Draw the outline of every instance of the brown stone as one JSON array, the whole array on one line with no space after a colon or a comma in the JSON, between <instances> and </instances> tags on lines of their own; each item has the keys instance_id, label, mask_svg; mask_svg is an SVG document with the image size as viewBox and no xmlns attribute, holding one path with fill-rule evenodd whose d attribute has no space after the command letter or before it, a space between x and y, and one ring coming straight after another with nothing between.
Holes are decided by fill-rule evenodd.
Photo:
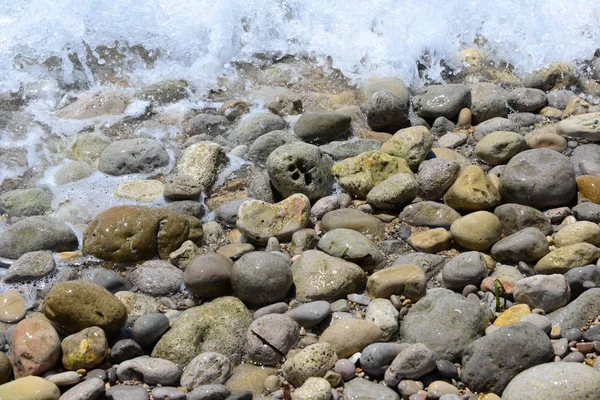
<instances>
[{"instance_id":1,"label":"brown stone","mask_svg":"<svg viewBox=\"0 0 600 400\"><path fill-rule=\"evenodd\" d=\"M336 321L327 328L322 334L320 338L320 342L326 342L330 344L339 358L345 358L349 357L355 353L361 351L369 345L378 341L381 337L381 329L374 323L369 321L357 319L342 319Z\"/></svg>"},{"instance_id":2,"label":"brown stone","mask_svg":"<svg viewBox=\"0 0 600 400\"><path fill-rule=\"evenodd\" d=\"M526 304L516 304L503 312L497 317L493 324L495 326L501 327L519 322L524 316L531 313L530 307Z\"/></svg>"},{"instance_id":3,"label":"brown stone","mask_svg":"<svg viewBox=\"0 0 600 400\"><path fill-rule=\"evenodd\" d=\"M132 206L116 206L108 209L98 214L88 227L83 244L83 252L107 260L117 262L123 262L145 260L159 257L164 259L168 258L169 254L179 248L184 241L189 239L199 245L203 235L201 222L194 217L180 215L166 209Z\"/></svg>"},{"instance_id":4,"label":"brown stone","mask_svg":"<svg viewBox=\"0 0 600 400\"><path fill-rule=\"evenodd\" d=\"M18 378L30 375L40 375L54 367L58 360L60 355L60 339L58 334L52 325L48 320L35 318L32 318L21 321L16 327L12 335L12 341L10 353L10 357L15 377Z\"/></svg>"},{"instance_id":5,"label":"brown stone","mask_svg":"<svg viewBox=\"0 0 600 400\"><path fill-rule=\"evenodd\" d=\"M396 295L403 296L414 302L416 302L426 294L426 279L424 271L418 266L410 264L398 265L383 269L372 274L368 279L365 294L373 298L382 298L389 299L391 295Z\"/></svg>"},{"instance_id":6,"label":"brown stone","mask_svg":"<svg viewBox=\"0 0 600 400\"><path fill-rule=\"evenodd\" d=\"M12 323L20 321L25 316L27 308L25 299L19 292L13 289L8 289L0 295L0 322Z\"/></svg>"},{"instance_id":7,"label":"brown stone","mask_svg":"<svg viewBox=\"0 0 600 400\"><path fill-rule=\"evenodd\" d=\"M408 238L408 243L418 251L426 253L436 253L446 249L450 246L452 239L452 235L445 228L435 228L419 233Z\"/></svg>"},{"instance_id":8,"label":"brown stone","mask_svg":"<svg viewBox=\"0 0 600 400\"><path fill-rule=\"evenodd\" d=\"M597 204L600 204L600 177L593 175L584 175L576 177L577 188L580 195L585 198Z\"/></svg>"},{"instance_id":9,"label":"brown stone","mask_svg":"<svg viewBox=\"0 0 600 400\"><path fill-rule=\"evenodd\" d=\"M530 148L536 149L541 148L545 148L561 152L565 150L567 146L567 140L563 137L554 133L546 132L541 132L537 133L533 132L532 135L527 136L527 143Z\"/></svg>"}]
</instances>

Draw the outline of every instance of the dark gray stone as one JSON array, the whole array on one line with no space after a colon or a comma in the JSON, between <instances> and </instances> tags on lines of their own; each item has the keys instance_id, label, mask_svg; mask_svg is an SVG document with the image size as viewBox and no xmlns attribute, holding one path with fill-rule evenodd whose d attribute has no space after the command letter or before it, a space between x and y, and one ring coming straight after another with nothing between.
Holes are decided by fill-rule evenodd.
<instances>
[{"instance_id":1,"label":"dark gray stone","mask_svg":"<svg viewBox=\"0 0 600 400\"><path fill-rule=\"evenodd\" d=\"M585 282L592 282L596 284L596 286L600 286L600 266L596 265L586 265L588 266L572 268L564 274L571 289L571 298L573 299L577 297L587 289L583 286Z\"/></svg>"},{"instance_id":2,"label":"dark gray stone","mask_svg":"<svg viewBox=\"0 0 600 400\"><path fill-rule=\"evenodd\" d=\"M285 258L278 254L263 252L251 252L244 255L235 262L231 271L231 282L234 293L242 301L254 307L259 307L274 303L283 300L287 295L293 283L292 273L290 267L290 263Z\"/></svg>"},{"instance_id":3,"label":"dark gray stone","mask_svg":"<svg viewBox=\"0 0 600 400\"><path fill-rule=\"evenodd\" d=\"M427 295L414 304L404 318L400 327L400 335L405 343L423 343L433 350L438 359L445 359L455 362L460 360L463 351L470 343L484 334L485 328L489 325L487 314L483 306L467 300L461 295L446 289L428 290Z\"/></svg>"},{"instance_id":4,"label":"dark gray stone","mask_svg":"<svg viewBox=\"0 0 600 400\"><path fill-rule=\"evenodd\" d=\"M235 228L238 215L238 211L241 204L245 201L252 198L247 197L245 198L232 200L224 203L218 207L215 211L215 219L220 223L232 228Z\"/></svg>"},{"instance_id":5,"label":"dark gray stone","mask_svg":"<svg viewBox=\"0 0 600 400\"><path fill-rule=\"evenodd\" d=\"M206 253L193 258L189 264L187 264L184 274L184 282L187 288L195 295L201 298L210 298L225 295L231 292L231 270L234 264L229 258L217 253Z\"/></svg>"},{"instance_id":6,"label":"dark gray stone","mask_svg":"<svg viewBox=\"0 0 600 400\"><path fill-rule=\"evenodd\" d=\"M369 126L376 131L390 131L397 130L407 124L408 112L410 107L410 103L407 98L396 94L386 90L382 90L374 93L368 100L364 110Z\"/></svg>"},{"instance_id":7,"label":"dark gray stone","mask_svg":"<svg viewBox=\"0 0 600 400\"><path fill-rule=\"evenodd\" d=\"M580 166L580 162L591 162L596 164L600 164L600 144L584 144L577 146L573 151L569 157L574 169L577 176L582 174Z\"/></svg>"},{"instance_id":8,"label":"dark gray stone","mask_svg":"<svg viewBox=\"0 0 600 400\"><path fill-rule=\"evenodd\" d=\"M591 202L585 202L578 205L572 208L572 212L574 217L579 221L588 221L596 223L600 223L600 204L596 204Z\"/></svg>"},{"instance_id":9,"label":"dark gray stone","mask_svg":"<svg viewBox=\"0 0 600 400\"><path fill-rule=\"evenodd\" d=\"M464 85L456 84L448 84L444 85L432 85L426 88L425 92L419 99L417 105L417 115L428 120L434 120L438 117L443 116L453 121L457 119L459 113L462 108L469 108L471 104L471 93L470 88Z\"/></svg>"},{"instance_id":10,"label":"dark gray stone","mask_svg":"<svg viewBox=\"0 0 600 400\"><path fill-rule=\"evenodd\" d=\"M284 129L287 125L284 119L277 115L269 113L257 113L251 115L238 123L238 125L229 133L228 138L231 144L235 146L241 144L251 144L261 136L269 132Z\"/></svg>"},{"instance_id":11,"label":"dark gray stone","mask_svg":"<svg viewBox=\"0 0 600 400\"><path fill-rule=\"evenodd\" d=\"M582 328L588 324L588 319L592 319L599 315L600 315L600 288L593 288L584 292L576 299L566 306L555 311L547 315L552 322L552 325L560 325L562 330L573 328Z\"/></svg>"},{"instance_id":12,"label":"dark gray stone","mask_svg":"<svg viewBox=\"0 0 600 400\"><path fill-rule=\"evenodd\" d=\"M300 116L294 127L294 132L298 138L306 142L328 143L347 131L351 123L351 117L347 114L335 112L306 112Z\"/></svg>"},{"instance_id":13,"label":"dark gray stone","mask_svg":"<svg viewBox=\"0 0 600 400\"><path fill-rule=\"evenodd\" d=\"M74 232L64 223L54 218L41 216L32 216L19 221L0 232L0 257L12 259L17 259L26 253L41 250L48 250L60 252L65 251L77 250L78 246L78 239Z\"/></svg>"},{"instance_id":14,"label":"dark gray stone","mask_svg":"<svg viewBox=\"0 0 600 400\"><path fill-rule=\"evenodd\" d=\"M160 338L169 328L169 320L164 314L158 313L149 313L151 314L146 314L138 318L135 322L132 329L133 339L142 346L149 346L157 342Z\"/></svg>"},{"instance_id":15,"label":"dark gray stone","mask_svg":"<svg viewBox=\"0 0 600 400\"><path fill-rule=\"evenodd\" d=\"M459 376L458 369L455 364L448 360L436 360L436 368L439 373L445 378L450 379L457 379Z\"/></svg>"},{"instance_id":16,"label":"dark gray stone","mask_svg":"<svg viewBox=\"0 0 600 400\"><path fill-rule=\"evenodd\" d=\"M135 173L147 173L151 172L157 168L167 165L169 161L169 156L162 144L156 140L144 138L137 138L135 139L126 139L113 142L106 147L102 153L99 159L98 169L105 174L118 176Z\"/></svg>"},{"instance_id":17,"label":"dark gray stone","mask_svg":"<svg viewBox=\"0 0 600 400\"><path fill-rule=\"evenodd\" d=\"M535 208L519 204L509 203L496 207L494 213L500 220L502 226L502 230L505 235L511 235L524 229L530 227L538 228L544 235L550 235L554 232L549 217Z\"/></svg>"},{"instance_id":18,"label":"dark gray stone","mask_svg":"<svg viewBox=\"0 0 600 400\"><path fill-rule=\"evenodd\" d=\"M264 164L271 152L272 152L277 148L283 145L299 141L299 139L286 131L277 130L275 131L269 132L256 139L250 146L247 155L248 159L254 161Z\"/></svg>"},{"instance_id":19,"label":"dark gray stone","mask_svg":"<svg viewBox=\"0 0 600 400\"><path fill-rule=\"evenodd\" d=\"M131 289L132 285L126 278L119 274L111 270L103 268L97 268L92 277L92 281L102 286L113 293L121 291L126 291Z\"/></svg>"},{"instance_id":20,"label":"dark gray stone","mask_svg":"<svg viewBox=\"0 0 600 400\"><path fill-rule=\"evenodd\" d=\"M443 266L445 261L444 257L436 254L431 254L415 252L399 255L394 262L393 266L397 265L412 264L416 265L423 269L427 280L428 280L437 275Z\"/></svg>"},{"instance_id":21,"label":"dark gray stone","mask_svg":"<svg viewBox=\"0 0 600 400\"><path fill-rule=\"evenodd\" d=\"M366 347L361 353L360 364L366 374L374 378L381 378L384 376L385 372L391 363L402 350L406 349L410 345L402 343L375 343Z\"/></svg>"},{"instance_id":22,"label":"dark gray stone","mask_svg":"<svg viewBox=\"0 0 600 400\"><path fill-rule=\"evenodd\" d=\"M547 335L533 324L518 322L504 327L492 333L476 340L465 349L463 356L463 365L461 380L473 390L480 392L492 392L500 395L512 378L521 372L536 365L548 362L554 355L553 347Z\"/></svg>"},{"instance_id":23,"label":"dark gray stone","mask_svg":"<svg viewBox=\"0 0 600 400\"><path fill-rule=\"evenodd\" d=\"M232 123L224 116L208 114L198 114L189 121L189 127L186 131L187 136L191 136L203 134L208 135L213 137L225 133Z\"/></svg>"},{"instance_id":24,"label":"dark gray stone","mask_svg":"<svg viewBox=\"0 0 600 400\"><path fill-rule=\"evenodd\" d=\"M529 88L517 88L509 92L507 98L507 104L512 108L518 112L537 112L547 105L548 102L547 97L545 92L539 89Z\"/></svg>"},{"instance_id":25,"label":"dark gray stone","mask_svg":"<svg viewBox=\"0 0 600 400\"><path fill-rule=\"evenodd\" d=\"M479 139L493 132L500 131L506 131L519 132L519 126L515 123L506 118L499 117L495 117L480 123L475 126L475 133Z\"/></svg>"},{"instance_id":26,"label":"dark gray stone","mask_svg":"<svg viewBox=\"0 0 600 400\"><path fill-rule=\"evenodd\" d=\"M317 325L329 315L331 311L330 303L327 301L316 301L301 305L290 310L285 315L297 322L302 328L311 328Z\"/></svg>"},{"instance_id":27,"label":"dark gray stone","mask_svg":"<svg viewBox=\"0 0 600 400\"><path fill-rule=\"evenodd\" d=\"M83 381L62 394L60 398L62 400L97 400L103 397L105 390L105 385L104 381L98 378L91 378Z\"/></svg>"},{"instance_id":28,"label":"dark gray stone","mask_svg":"<svg viewBox=\"0 0 600 400\"><path fill-rule=\"evenodd\" d=\"M463 289L466 285L472 284L478 287L486 276L487 278L487 265L483 257L482 253L475 251L461 253L449 261L443 266L442 271L443 284L447 288L461 293Z\"/></svg>"},{"instance_id":29,"label":"dark gray stone","mask_svg":"<svg viewBox=\"0 0 600 400\"><path fill-rule=\"evenodd\" d=\"M476 125L496 117L506 118L508 112L506 104L506 90L497 85L490 83L478 83L471 86L472 101L471 101L472 123Z\"/></svg>"},{"instance_id":30,"label":"dark gray stone","mask_svg":"<svg viewBox=\"0 0 600 400\"><path fill-rule=\"evenodd\" d=\"M270 314L282 314L287 311L289 307L287 303L283 302L279 302L274 304L268 305L259 309L255 311L253 315L253 319L256 319L265 315Z\"/></svg>"},{"instance_id":31,"label":"dark gray stone","mask_svg":"<svg viewBox=\"0 0 600 400\"><path fill-rule=\"evenodd\" d=\"M264 172L257 171L250 177L248 185L248 193L249 197L269 203L274 203L273 191L271 187L271 183L268 174Z\"/></svg>"},{"instance_id":32,"label":"dark gray stone","mask_svg":"<svg viewBox=\"0 0 600 400\"><path fill-rule=\"evenodd\" d=\"M521 127L529 127L546 119L543 116L536 114L525 112L520 112L518 113L513 113L508 115L508 119L514 122Z\"/></svg>"},{"instance_id":33,"label":"dark gray stone","mask_svg":"<svg viewBox=\"0 0 600 400\"><path fill-rule=\"evenodd\" d=\"M230 393L226 386L218 384L213 384L209 385L205 385L199 386L187 394L187 400L223 400L227 398Z\"/></svg>"},{"instance_id":34,"label":"dark gray stone","mask_svg":"<svg viewBox=\"0 0 600 400\"><path fill-rule=\"evenodd\" d=\"M518 203L538 208L546 208L566 206L576 194L575 173L569 159L555 151L547 149L533 149L516 154L508 163L500 178L500 191L504 202Z\"/></svg>"},{"instance_id":35,"label":"dark gray stone","mask_svg":"<svg viewBox=\"0 0 600 400\"><path fill-rule=\"evenodd\" d=\"M456 124L451 121L445 117L441 116L436 118L431 127L430 132L433 136L438 137L442 136L452 131L456 128Z\"/></svg>"},{"instance_id":36,"label":"dark gray stone","mask_svg":"<svg viewBox=\"0 0 600 400\"><path fill-rule=\"evenodd\" d=\"M158 400L187 400L187 396L185 392L175 387L162 386L164 387L157 387L153 389L151 393L152 393L153 399Z\"/></svg>"},{"instance_id":37,"label":"dark gray stone","mask_svg":"<svg viewBox=\"0 0 600 400\"><path fill-rule=\"evenodd\" d=\"M111 349L110 358L114 363L118 364L125 361L144 355L144 351L138 343L131 339L124 339L120 340L113 345Z\"/></svg>"},{"instance_id":38,"label":"dark gray stone","mask_svg":"<svg viewBox=\"0 0 600 400\"><path fill-rule=\"evenodd\" d=\"M421 343L417 343L407 347L396 356L384 374L384 380L387 386L396 387L401 379L418 379L435 370L437 360L434 352L425 345Z\"/></svg>"},{"instance_id":39,"label":"dark gray stone","mask_svg":"<svg viewBox=\"0 0 600 400\"><path fill-rule=\"evenodd\" d=\"M516 263L520 261L529 262L536 261L549 253L549 246L545 234L535 227L529 227L517 232L502 239L494 244L491 249L491 254L494 259L498 261L508 261Z\"/></svg>"}]
</instances>

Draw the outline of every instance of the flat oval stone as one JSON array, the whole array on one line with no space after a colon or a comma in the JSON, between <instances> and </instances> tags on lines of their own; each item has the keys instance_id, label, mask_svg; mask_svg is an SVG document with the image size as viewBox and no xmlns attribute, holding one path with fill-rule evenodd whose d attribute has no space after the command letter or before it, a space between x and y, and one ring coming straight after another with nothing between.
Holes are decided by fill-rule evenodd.
<instances>
[{"instance_id":1,"label":"flat oval stone","mask_svg":"<svg viewBox=\"0 0 600 400\"><path fill-rule=\"evenodd\" d=\"M53 383L45 379L35 376L28 376L16 379L6 384L0 385L0 399L21 400L58 400L61 396L59 388Z\"/></svg>"},{"instance_id":2,"label":"flat oval stone","mask_svg":"<svg viewBox=\"0 0 600 400\"><path fill-rule=\"evenodd\" d=\"M444 204L431 201L423 201L406 206L402 211L399 216L401 220L411 225L433 227L439 227L449 229L451 225L456 219L460 218L460 214L452 208Z\"/></svg>"},{"instance_id":3,"label":"flat oval stone","mask_svg":"<svg viewBox=\"0 0 600 400\"><path fill-rule=\"evenodd\" d=\"M7 323L14 323L19 321L25 317L27 309L25 298L17 291L12 289L9 289L0 294L0 321Z\"/></svg>"},{"instance_id":4,"label":"flat oval stone","mask_svg":"<svg viewBox=\"0 0 600 400\"><path fill-rule=\"evenodd\" d=\"M378 237L383 237L384 231L384 226L381 220L371 215L365 213L357 209L339 209L326 213L322 219L322 229L326 232L338 228L343 228L352 229L364 234L369 234Z\"/></svg>"},{"instance_id":5,"label":"flat oval stone","mask_svg":"<svg viewBox=\"0 0 600 400\"><path fill-rule=\"evenodd\" d=\"M330 314L331 310L330 303L327 301L316 301L298 306L285 313L285 315L297 322L302 328L312 328L318 324Z\"/></svg>"},{"instance_id":6,"label":"flat oval stone","mask_svg":"<svg viewBox=\"0 0 600 400\"><path fill-rule=\"evenodd\" d=\"M80 382L81 378L80 374L74 371L67 371L47 376L46 379L60 387L74 385Z\"/></svg>"},{"instance_id":7,"label":"flat oval stone","mask_svg":"<svg viewBox=\"0 0 600 400\"><path fill-rule=\"evenodd\" d=\"M329 231L322 236L318 243L318 248L331 256L338 257L361 266L366 271L371 271L374 269L381 268L385 263L385 256L372 241L362 234L353 230L344 228L337 228Z\"/></svg>"},{"instance_id":8,"label":"flat oval stone","mask_svg":"<svg viewBox=\"0 0 600 400\"><path fill-rule=\"evenodd\" d=\"M180 376L179 368L176 364L168 360L143 356L122 362L117 368L117 375L121 381L134 380L142 380L148 384L174 385L178 383Z\"/></svg>"},{"instance_id":9,"label":"flat oval stone","mask_svg":"<svg viewBox=\"0 0 600 400\"><path fill-rule=\"evenodd\" d=\"M381 338L382 332L380 328L375 324L369 321L354 319L345 319L336 321L331 325L321 334L320 341L330 343L339 358L346 358L357 352L361 351L367 346L377 341Z\"/></svg>"},{"instance_id":10,"label":"flat oval stone","mask_svg":"<svg viewBox=\"0 0 600 400\"><path fill-rule=\"evenodd\" d=\"M104 381L98 378L90 378L78 384L61 395L61 400L80 400L84 399L89 400L95 400L100 399L103 395L105 391L105 385Z\"/></svg>"}]
</instances>

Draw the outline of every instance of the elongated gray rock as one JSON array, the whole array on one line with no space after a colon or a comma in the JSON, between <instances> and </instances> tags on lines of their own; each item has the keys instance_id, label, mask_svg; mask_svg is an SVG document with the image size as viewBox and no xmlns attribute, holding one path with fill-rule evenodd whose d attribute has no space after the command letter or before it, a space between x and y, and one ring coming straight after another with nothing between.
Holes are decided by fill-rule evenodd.
<instances>
[{"instance_id":1,"label":"elongated gray rock","mask_svg":"<svg viewBox=\"0 0 600 400\"><path fill-rule=\"evenodd\" d=\"M593 288L586 291L573 301L566 306L555 311L547 315L552 322L552 325L560 325L562 331L573 328L577 328L580 329L587 325L589 319L600 315L600 288Z\"/></svg>"},{"instance_id":2,"label":"elongated gray rock","mask_svg":"<svg viewBox=\"0 0 600 400\"><path fill-rule=\"evenodd\" d=\"M26 253L40 250L65 251L76 250L78 247L78 240L76 235L67 225L60 221L51 217L33 216L16 222L0 233L0 257L12 259L17 259Z\"/></svg>"},{"instance_id":3,"label":"elongated gray rock","mask_svg":"<svg viewBox=\"0 0 600 400\"><path fill-rule=\"evenodd\" d=\"M549 252L549 246L545 235L537 228L532 227L524 229L502 239L494 244L491 249L491 253L494 259L500 261L510 261L517 263L520 261L528 262L537 261Z\"/></svg>"}]
</instances>

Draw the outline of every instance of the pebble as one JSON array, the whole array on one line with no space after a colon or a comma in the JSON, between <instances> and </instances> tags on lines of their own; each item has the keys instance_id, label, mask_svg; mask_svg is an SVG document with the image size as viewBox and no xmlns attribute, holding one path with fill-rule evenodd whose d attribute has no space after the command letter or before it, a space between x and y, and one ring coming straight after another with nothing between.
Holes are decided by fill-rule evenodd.
<instances>
[{"instance_id":1,"label":"pebble","mask_svg":"<svg viewBox=\"0 0 600 400\"><path fill-rule=\"evenodd\" d=\"M293 308L284 314L304 328L311 328L317 325L329 315L331 311L330 303L326 301L315 301Z\"/></svg>"},{"instance_id":2,"label":"pebble","mask_svg":"<svg viewBox=\"0 0 600 400\"><path fill-rule=\"evenodd\" d=\"M288 316L284 314L268 314L254 320L250 325L246 334L246 349L249 359L254 362L266 365L274 365L281 361L290 349L294 347L299 339L299 326ZM269 346L264 343L265 340L273 346ZM274 346L278 351L273 350Z\"/></svg>"},{"instance_id":3,"label":"pebble","mask_svg":"<svg viewBox=\"0 0 600 400\"><path fill-rule=\"evenodd\" d=\"M87 379L68 390L61 395L61 400L80 400L87 399L92 400L101 398L105 392L105 386L104 381L98 378L87 378Z\"/></svg>"},{"instance_id":4,"label":"pebble","mask_svg":"<svg viewBox=\"0 0 600 400\"><path fill-rule=\"evenodd\" d=\"M52 369L59 359L60 353L60 339L58 334L54 327L47 319L41 318L29 318L17 323L11 336L11 344L9 356L13 367L15 378L20 378L29 375L40 375Z\"/></svg>"},{"instance_id":5,"label":"pebble","mask_svg":"<svg viewBox=\"0 0 600 400\"><path fill-rule=\"evenodd\" d=\"M147 391L144 387L138 386L133 386L119 385L109 388L106 393L107 400L148 400L148 395Z\"/></svg>"},{"instance_id":6,"label":"pebble","mask_svg":"<svg viewBox=\"0 0 600 400\"><path fill-rule=\"evenodd\" d=\"M382 333L380 340L387 341L398 332L398 311L388 299L374 299L367 307L365 316L365 320L372 322L380 328Z\"/></svg>"},{"instance_id":7,"label":"pebble","mask_svg":"<svg viewBox=\"0 0 600 400\"><path fill-rule=\"evenodd\" d=\"M356 378L344 385L344 400L359 400L373 398L380 400L399 400L398 394L390 388L382 384L378 384L361 378Z\"/></svg>"},{"instance_id":8,"label":"pebble","mask_svg":"<svg viewBox=\"0 0 600 400\"><path fill-rule=\"evenodd\" d=\"M64 338L61 344L62 354L62 363L64 368L71 371L75 371L81 369L90 370L100 365L109 354L108 342L105 334L103 330L97 327L91 327Z\"/></svg>"},{"instance_id":9,"label":"pebble","mask_svg":"<svg viewBox=\"0 0 600 400\"><path fill-rule=\"evenodd\" d=\"M231 374L233 367L228 357L222 354L214 352L207 352L196 355L184 370L181 376L181 385L191 391L206 385L219 385L225 383Z\"/></svg>"},{"instance_id":10,"label":"pebble","mask_svg":"<svg viewBox=\"0 0 600 400\"><path fill-rule=\"evenodd\" d=\"M79 383L81 379L81 375L76 372L72 371L65 372L54 374L46 376L45 380L46 379L60 387L65 386L70 386Z\"/></svg>"},{"instance_id":11,"label":"pebble","mask_svg":"<svg viewBox=\"0 0 600 400\"><path fill-rule=\"evenodd\" d=\"M144 315L137 319L133 326L132 331L133 339L142 346L150 346L158 341L163 334L168 330L170 326L168 318L164 315L159 313L150 313Z\"/></svg>"},{"instance_id":12,"label":"pebble","mask_svg":"<svg viewBox=\"0 0 600 400\"><path fill-rule=\"evenodd\" d=\"M434 352L425 345L421 343L417 343L409 346L401 351L394 359L386 371L384 379L387 386L396 387L402 378L417 379L435 370L436 366L436 356Z\"/></svg>"},{"instance_id":13,"label":"pebble","mask_svg":"<svg viewBox=\"0 0 600 400\"><path fill-rule=\"evenodd\" d=\"M365 295L361 295L353 293L346 296L348 300L354 303L365 306L368 306L372 300L372 299Z\"/></svg>"},{"instance_id":14,"label":"pebble","mask_svg":"<svg viewBox=\"0 0 600 400\"><path fill-rule=\"evenodd\" d=\"M309 377L324 377L327 371L333 369L338 358L332 346L326 342L320 342L306 347L298 352L292 357L286 360L282 367L283 378L296 387L300 387Z\"/></svg>"},{"instance_id":15,"label":"pebble","mask_svg":"<svg viewBox=\"0 0 600 400\"><path fill-rule=\"evenodd\" d=\"M450 229L453 239L460 245L470 250L483 251L487 251L500 239L502 231L502 226L499 219L493 214L486 211L478 211L466 215L453 222Z\"/></svg>"},{"instance_id":16,"label":"pebble","mask_svg":"<svg viewBox=\"0 0 600 400\"><path fill-rule=\"evenodd\" d=\"M119 364L124 361L141 356L144 352L140 345L132 339L123 339L118 341L112 346L110 356L111 360L115 363Z\"/></svg>"},{"instance_id":17,"label":"pebble","mask_svg":"<svg viewBox=\"0 0 600 400\"><path fill-rule=\"evenodd\" d=\"M584 354L580 352L574 352L567 354L562 360L562 362L580 363L584 363L585 358Z\"/></svg>"},{"instance_id":18,"label":"pebble","mask_svg":"<svg viewBox=\"0 0 600 400\"><path fill-rule=\"evenodd\" d=\"M132 286L130 282L124 277L114 271L103 268L99 268L92 274L92 281L102 286L111 292L114 293L122 291L130 290Z\"/></svg>"},{"instance_id":19,"label":"pebble","mask_svg":"<svg viewBox=\"0 0 600 400\"><path fill-rule=\"evenodd\" d=\"M148 261L137 267L131 275L131 282L138 287L141 292L152 295L165 295L171 293L177 292L183 282L183 272L178 268L166 261L154 260Z\"/></svg>"},{"instance_id":20,"label":"pebble","mask_svg":"<svg viewBox=\"0 0 600 400\"><path fill-rule=\"evenodd\" d=\"M122 362L117 368L117 375L120 381L134 380L138 380L140 375L145 383L150 384L172 385L178 383L180 376L179 368L176 364L168 360L146 356L142 356Z\"/></svg>"},{"instance_id":21,"label":"pebble","mask_svg":"<svg viewBox=\"0 0 600 400\"><path fill-rule=\"evenodd\" d=\"M179 389L175 387L162 386L164 387L157 387L152 390L151 394L155 400L187 400L187 394Z\"/></svg>"}]
</instances>

